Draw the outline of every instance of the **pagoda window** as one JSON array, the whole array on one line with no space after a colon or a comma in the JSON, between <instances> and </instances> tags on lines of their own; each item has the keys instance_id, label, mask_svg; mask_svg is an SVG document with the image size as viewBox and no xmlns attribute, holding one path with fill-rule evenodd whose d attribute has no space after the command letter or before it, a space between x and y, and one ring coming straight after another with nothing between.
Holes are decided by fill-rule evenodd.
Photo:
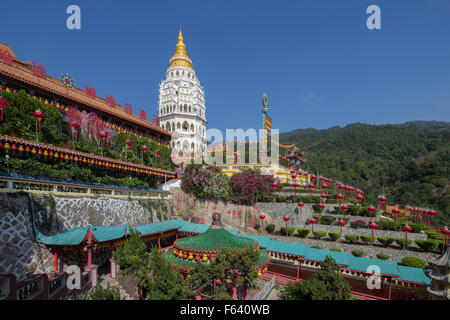
<instances>
[{"instance_id":1,"label":"pagoda window","mask_svg":"<svg viewBox=\"0 0 450 320\"><path fill-rule=\"evenodd\" d=\"M194 126L192 123L190 127L191 132L194 132Z\"/></svg>"},{"instance_id":2,"label":"pagoda window","mask_svg":"<svg viewBox=\"0 0 450 320\"><path fill-rule=\"evenodd\" d=\"M188 131L189 130L188 127L188 123L185 121L183 124L183 128L182 126L183 131Z\"/></svg>"},{"instance_id":3,"label":"pagoda window","mask_svg":"<svg viewBox=\"0 0 450 320\"><path fill-rule=\"evenodd\" d=\"M191 114L191 106L189 106L189 111Z\"/></svg>"},{"instance_id":4,"label":"pagoda window","mask_svg":"<svg viewBox=\"0 0 450 320\"><path fill-rule=\"evenodd\" d=\"M180 129L181 127L180 123L178 121L177 125L177 129Z\"/></svg>"},{"instance_id":5,"label":"pagoda window","mask_svg":"<svg viewBox=\"0 0 450 320\"><path fill-rule=\"evenodd\" d=\"M191 143L191 148L193 152L194 150L194 143Z\"/></svg>"},{"instance_id":6,"label":"pagoda window","mask_svg":"<svg viewBox=\"0 0 450 320\"><path fill-rule=\"evenodd\" d=\"M175 129L175 125L176 124L172 123L172 131L176 130Z\"/></svg>"},{"instance_id":7,"label":"pagoda window","mask_svg":"<svg viewBox=\"0 0 450 320\"><path fill-rule=\"evenodd\" d=\"M177 70L176 75L177 76L179 76L179 72Z\"/></svg>"}]
</instances>

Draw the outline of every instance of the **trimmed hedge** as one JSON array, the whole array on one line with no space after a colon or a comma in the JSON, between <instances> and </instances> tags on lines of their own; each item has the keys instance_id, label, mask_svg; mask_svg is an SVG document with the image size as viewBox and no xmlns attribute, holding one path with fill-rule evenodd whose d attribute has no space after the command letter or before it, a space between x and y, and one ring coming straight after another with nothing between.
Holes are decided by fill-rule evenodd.
<instances>
[{"instance_id":1,"label":"trimmed hedge","mask_svg":"<svg viewBox=\"0 0 450 320\"><path fill-rule=\"evenodd\" d=\"M335 223L336 218L332 216L321 216L320 219L320 223L322 224L329 225L333 224L334 221Z\"/></svg>"},{"instance_id":2,"label":"trimmed hedge","mask_svg":"<svg viewBox=\"0 0 450 320\"><path fill-rule=\"evenodd\" d=\"M411 256L407 256L402 259L402 264L409 267L421 268L425 268L427 266L427 262L423 259L417 257Z\"/></svg>"},{"instance_id":3,"label":"trimmed hedge","mask_svg":"<svg viewBox=\"0 0 450 320\"><path fill-rule=\"evenodd\" d=\"M295 227L289 227L288 226L287 231L288 236L292 236L294 233L296 229Z\"/></svg>"},{"instance_id":4,"label":"trimmed hedge","mask_svg":"<svg viewBox=\"0 0 450 320\"><path fill-rule=\"evenodd\" d=\"M401 238L396 238L395 241L400 247L402 249L406 248L405 247L405 239ZM408 240L406 244L406 247L410 245L412 242L412 240Z\"/></svg>"},{"instance_id":5,"label":"trimmed hedge","mask_svg":"<svg viewBox=\"0 0 450 320\"><path fill-rule=\"evenodd\" d=\"M301 228L297 230L298 234L298 236L302 238L306 238L308 235L310 231L310 229L305 228Z\"/></svg>"},{"instance_id":6,"label":"trimmed hedge","mask_svg":"<svg viewBox=\"0 0 450 320\"><path fill-rule=\"evenodd\" d=\"M266 231L271 234L275 231L276 226L273 224L268 224L266 227Z\"/></svg>"},{"instance_id":7,"label":"trimmed hedge","mask_svg":"<svg viewBox=\"0 0 450 320\"><path fill-rule=\"evenodd\" d=\"M309 248L321 249L321 246L312 246Z\"/></svg>"},{"instance_id":8,"label":"trimmed hedge","mask_svg":"<svg viewBox=\"0 0 450 320\"><path fill-rule=\"evenodd\" d=\"M357 257L361 257L364 256L364 252L361 250L352 250L352 252L353 256Z\"/></svg>"},{"instance_id":9,"label":"trimmed hedge","mask_svg":"<svg viewBox=\"0 0 450 320\"><path fill-rule=\"evenodd\" d=\"M316 236L318 238L322 238L326 236L327 232L326 231L322 231L318 230L313 232L314 236Z\"/></svg>"},{"instance_id":10,"label":"trimmed hedge","mask_svg":"<svg viewBox=\"0 0 450 320\"><path fill-rule=\"evenodd\" d=\"M391 257L389 255L382 253L380 253L376 255L378 259L383 260L387 260Z\"/></svg>"},{"instance_id":11,"label":"trimmed hedge","mask_svg":"<svg viewBox=\"0 0 450 320\"><path fill-rule=\"evenodd\" d=\"M439 245L439 241L437 240L415 240L415 242L423 251L428 252L432 252L437 250Z\"/></svg>"},{"instance_id":12,"label":"trimmed hedge","mask_svg":"<svg viewBox=\"0 0 450 320\"><path fill-rule=\"evenodd\" d=\"M333 241L337 241L340 237L340 233L336 232L329 232L328 234L329 238Z\"/></svg>"},{"instance_id":13,"label":"trimmed hedge","mask_svg":"<svg viewBox=\"0 0 450 320\"><path fill-rule=\"evenodd\" d=\"M353 243L357 243L358 241L358 236L356 235L345 235L345 239L349 242L353 244Z\"/></svg>"},{"instance_id":14,"label":"trimmed hedge","mask_svg":"<svg viewBox=\"0 0 450 320\"><path fill-rule=\"evenodd\" d=\"M367 235L360 235L360 239L363 243L368 244L372 243L373 241L371 236Z\"/></svg>"},{"instance_id":15,"label":"trimmed hedge","mask_svg":"<svg viewBox=\"0 0 450 320\"><path fill-rule=\"evenodd\" d=\"M380 243L385 247L389 247L389 245L391 245L395 240L394 238L388 237L378 237L376 238L379 243Z\"/></svg>"},{"instance_id":16,"label":"trimmed hedge","mask_svg":"<svg viewBox=\"0 0 450 320\"><path fill-rule=\"evenodd\" d=\"M331 251L341 252L343 250L336 248L332 248L328 250Z\"/></svg>"}]
</instances>

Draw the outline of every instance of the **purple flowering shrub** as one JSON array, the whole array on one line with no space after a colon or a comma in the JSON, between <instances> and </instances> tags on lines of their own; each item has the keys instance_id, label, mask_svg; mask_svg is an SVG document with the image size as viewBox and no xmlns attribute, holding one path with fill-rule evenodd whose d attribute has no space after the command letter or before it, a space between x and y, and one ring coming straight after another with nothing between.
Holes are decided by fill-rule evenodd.
<instances>
[{"instance_id":1,"label":"purple flowering shrub","mask_svg":"<svg viewBox=\"0 0 450 320\"><path fill-rule=\"evenodd\" d=\"M230 180L232 196L232 201L238 204L244 204L251 205L255 204L258 200L262 200L266 196L271 195L272 193L273 176L267 175L261 175L260 170L247 169L240 173L234 173Z\"/></svg>"},{"instance_id":2,"label":"purple flowering shrub","mask_svg":"<svg viewBox=\"0 0 450 320\"><path fill-rule=\"evenodd\" d=\"M214 166L210 166L198 164L190 164L185 167L184 172L182 176L181 183L182 190L185 192L193 195L200 199L215 199L228 200L230 191L229 179L221 173L220 169Z\"/></svg>"}]
</instances>

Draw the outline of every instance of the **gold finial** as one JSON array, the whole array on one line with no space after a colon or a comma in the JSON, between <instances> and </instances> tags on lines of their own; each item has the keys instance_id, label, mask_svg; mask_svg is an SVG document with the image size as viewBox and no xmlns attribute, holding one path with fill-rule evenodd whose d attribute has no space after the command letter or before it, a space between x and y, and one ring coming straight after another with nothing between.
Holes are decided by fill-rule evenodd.
<instances>
[{"instance_id":1,"label":"gold finial","mask_svg":"<svg viewBox=\"0 0 450 320\"><path fill-rule=\"evenodd\" d=\"M183 37L181 29L181 24L178 37L178 41L174 55L171 58L169 62L169 67L176 66L184 66L192 69L193 67L192 62L190 58L187 53L185 44L184 43Z\"/></svg>"}]
</instances>

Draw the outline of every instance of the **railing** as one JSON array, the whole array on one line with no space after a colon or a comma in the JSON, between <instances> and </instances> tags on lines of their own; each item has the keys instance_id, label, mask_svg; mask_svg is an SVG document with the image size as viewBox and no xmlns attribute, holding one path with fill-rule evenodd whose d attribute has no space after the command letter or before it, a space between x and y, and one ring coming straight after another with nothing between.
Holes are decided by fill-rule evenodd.
<instances>
[{"instance_id":1,"label":"railing","mask_svg":"<svg viewBox=\"0 0 450 320\"><path fill-rule=\"evenodd\" d=\"M39 276L34 279L29 281L24 282L17 290L17 299L20 300L30 300L35 296L39 294L43 289L43 276Z\"/></svg>"},{"instance_id":2,"label":"railing","mask_svg":"<svg viewBox=\"0 0 450 320\"><path fill-rule=\"evenodd\" d=\"M275 283L275 280L276 276L274 275L270 281L266 283L264 287L255 295L254 300L264 300L273 287Z\"/></svg>"},{"instance_id":3,"label":"railing","mask_svg":"<svg viewBox=\"0 0 450 320\"><path fill-rule=\"evenodd\" d=\"M48 294L49 298L54 296L59 292L66 287L67 277L67 273L64 272L59 275L55 278L51 279L49 279L48 290Z\"/></svg>"}]
</instances>

